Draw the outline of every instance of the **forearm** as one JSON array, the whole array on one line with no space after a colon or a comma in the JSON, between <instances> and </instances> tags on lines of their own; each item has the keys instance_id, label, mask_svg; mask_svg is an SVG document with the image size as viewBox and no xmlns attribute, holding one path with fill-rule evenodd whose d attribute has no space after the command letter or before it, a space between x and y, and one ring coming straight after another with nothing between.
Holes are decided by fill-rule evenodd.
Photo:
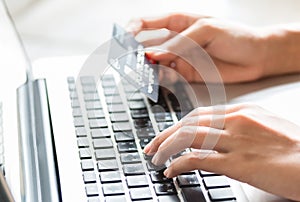
<instances>
[{"instance_id":1,"label":"forearm","mask_svg":"<svg viewBox=\"0 0 300 202\"><path fill-rule=\"evenodd\" d=\"M262 37L265 44L263 48L265 52L264 75L265 76L284 74L300 72L300 29L300 24L296 25L297 24L291 24L287 25L278 27L270 28L266 31L264 37Z\"/></svg>"}]
</instances>

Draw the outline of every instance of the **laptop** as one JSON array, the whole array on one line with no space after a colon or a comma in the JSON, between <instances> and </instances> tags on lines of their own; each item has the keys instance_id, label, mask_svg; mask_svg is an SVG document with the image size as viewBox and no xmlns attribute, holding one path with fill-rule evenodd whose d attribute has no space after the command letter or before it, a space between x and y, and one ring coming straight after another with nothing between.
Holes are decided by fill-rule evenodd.
<instances>
[{"instance_id":1,"label":"laptop","mask_svg":"<svg viewBox=\"0 0 300 202\"><path fill-rule=\"evenodd\" d=\"M164 167L157 167L151 163L151 157L145 156L142 151L144 147L157 133L174 124L195 107L210 102L204 92L198 98L180 82L167 89L160 88L158 92L158 101L154 102L138 90L107 63L107 55L111 43L104 44L89 56L46 59L35 63L34 69L32 69L25 50L12 23L6 14L5 9L1 3L1 24L6 24L6 29L1 29L1 55L5 60L1 61L1 83L0 88L3 111L3 125L6 161L5 162L6 178L16 201L171 201L276 201L281 199L221 175L200 170L184 173L173 179L169 179L163 176ZM258 191L262 195L255 195L251 199L247 193L250 189L251 193ZM188 149L171 157L170 161L189 151Z\"/></svg>"}]
</instances>

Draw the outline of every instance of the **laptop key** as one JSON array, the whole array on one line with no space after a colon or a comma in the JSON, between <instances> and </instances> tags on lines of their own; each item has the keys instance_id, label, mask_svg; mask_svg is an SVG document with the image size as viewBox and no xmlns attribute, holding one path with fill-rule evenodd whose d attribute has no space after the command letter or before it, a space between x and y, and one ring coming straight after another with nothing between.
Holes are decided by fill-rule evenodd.
<instances>
[{"instance_id":1,"label":"laptop key","mask_svg":"<svg viewBox=\"0 0 300 202\"><path fill-rule=\"evenodd\" d=\"M117 143L117 144L119 152L137 152L137 146L135 142L121 142Z\"/></svg>"},{"instance_id":2,"label":"laptop key","mask_svg":"<svg viewBox=\"0 0 300 202\"><path fill-rule=\"evenodd\" d=\"M94 169L94 164L93 160L81 160L81 165L82 171L93 171Z\"/></svg>"},{"instance_id":3,"label":"laptop key","mask_svg":"<svg viewBox=\"0 0 300 202\"><path fill-rule=\"evenodd\" d=\"M85 183L96 183L96 176L95 172L91 171L87 171L89 172L83 172L83 179Z\"/></svg>"},{"instance_id":4,"label":"laptop key","mask_svg":"<svg viewBox=\"0 0 300 202\"><path fill-rule=\"evenodd\" d=\"M125 106L122 104L109 104L108 106L108 110L110 113L119 112L125 112L126 110Z\"/></svg>"},{"instance_id":5,"label":"laptop key","mask_svg":"<svg viewBox=\"0 0 300 202\"><path fill-rule=\"evenodd\" d=\"M130 195L132 200L143 200L152 199L152 195L149 187L143 187L141 188L134 188L130 189Z\"/></svg>"},{"instance_id":6,"label":"laptop key","mask_svg":"<svg viewBox=\"0 0 300 202\"><path fill-rule=\"evenodd\" d=\"M112 195L117 195L124 194L124 189L122 183L109 183L107 184L103 184L103 192L105 196Z\"/></svg>"},{"instance_id":7,"label":"laptop key","mask_svg":"<svg viewBox=\"0 0 300 202\"><path fill-rule=\"evenodd\" d=\"M102 106L100 101L87 101L85 104L86 109L89 110L102 109Z\"/></svg>"},{"instance_id":8,"label":"laptop key","mask_svg":"<svg viewBox=\"0 0 300 202\"><path fill-rule=\"evenodd\" d=\"M165 182L169 182L173 180L170 178L165 177L164 173L163 175L163 170L161 171L154 171L150 173L150 176L153 183L162 182L160 183Z\"/></svg>"},{"instance_id":9,"label":"laptop key","mask_svg":"<svg viewBox=\"0 0 300 202\"><path fill-rule=\"evenodd\" d=\"M92 129L91 131L91 135L93 139L98 138L100 138L111 137L111 136L110 132L108 128L98 128L96 129Z\"/></svg>"},{"instance_id":10,"label":"laptop key","mask_svg":"<svg viewBox=\"0 0 300 202\"><path fill-rule=\"evenodd\" d=\"M109 196L105 197L105 202L127 202L125 195L122 195L118 196Z\"/></svg>"},{"instance_id":11,"label":"laptop key","mask_svg":"<svg viewBox=\"0 0 300 202\"><path fill-rule=\"evenodd\" d=\"M123 112L119 113L111 113L110 116L110 120L113 122L120 122L127 121L129 120L128 116L126 112Z\"/></svg>"},{"instance_id":12,"label":"laptop key","mask_svg":"<svg viewBox=\"0 0 300 202\"><path fill-rule=\"evenodd\" d=\"M82 113L80 108L73 108L72 113L73 117L82 117Z\"/></svg>"},{"instance_id":13,"label":"laptop key","mask_svg":"<svg viewBox=\"0 0 300 202\"><path fill-rule=\"evenodd\" d=\"M132 130L131 126L129 122L114 122L116 123L112 123L113 131L115 132L130 131Z\"/></svg>"},{"instance_id":14,"label":"laptop key","mask_svg":"<svg viewBox=\"0 0 300 202\"><path fill-rule=\"evenodd\" d=\"M94 139L93 141L93 145L95 149L108 148L114 147L113 146L113 144L111 139L109 138L101 138L99 139Z\"/></svg>"},{"instance_id":15,"label":"laptop key","mask_svg":"<svg viewBox=\"0 0 300 202\"><path fill-rule=\"evenodd\" d=\"M78 138L77 141L78 147L81 148L88 148L89 146L89 142L88 138L84 137L80 138Z\"/></svg>"},{"instance_id":16,"label":"laptop key","mask_svg":"<svg viewBox=\"0 0 300 202\"><path fill-rule=\"evenodd\" d=\"M120 156L122 165L123 164L133 163L137 163L141 162L141 159L139 153L135 152L136 153L122 153Z\"/></svg>"},{"instance_id":17,"label":"laptop key","mask_svg":"<svg viewBox=\"0 0 300 202\"><path fill-rule=\"evenodd\" d=\"M105 117L105 115L103 111L104 110L97 109L99 110L88 110L87 113L88 119L92 119L103 118Z\"/></svg>"},{"instance_id":18,"label":"laptop key","mask_svg":"<svg viewBox=\"0 0 300 202\"><path fill-rule=\"evenodd\" d=\"M200 186L200 184L198 180L196 175L194 174L190 175L179 175L177 178L178 185L181 187L192 186Z\"/></svg>"},{"instance_id":19,"label":"laptop key","mask_svg":"<svg viewBox=\"0 0 300 202\"><path fill-rule=\"evenodd\" d=\"M84 100L87 101L99 101L100 100L99 97L98 93L86 93L88 94L84 94Z\"/></svg>"},{"instance_id":20,"label":"laptop key","mask_svg":"<svg viewBox=\"0 0 300 202\"><path fill-rule=\"evenodd\" d=\"M131 110L135 110L144 109L146 108L145 102L142 100L140 101L129 101L129 107Z\"/></svg>"},{"instance_id":21,"label":"laptop key","mask_svg":"<svg viewBox=\"0 0 300 202\"><path fill-rule=\"evenodd\" d=\"M141 138L147 138L151 137L152 138L156 136L156 135L153 128L139 128L141 129L137 129L136 132L138 137Z\"/></svg>"},{"instance_id":22,"label":"laptop key","mask_svg":"<svg viewBox=\"0 0 300 202\"><path fill-rule=\"evenodd\" d=\"M106 96L105 100L106 98L106 102L108 105L115 104L122 104L123 103L122 98L118 95L114 95L116 96Z\"/></svg>"},{"instance_id":23,"label":"laptop key","mask_svg":"<svg viewBox=\"0 0 300 202\"><path fill-rule=\"evenodd\" d=\"M147 110L145 109L141 109L143 110L131 110L131 115L133 119L150 118L149 117L149 115Z\"/></svg>"},{"instance_id":24,"label":"laptop key","mask_svg":"<svg viewBox=\"0 0 300 202\"><path fill-rule=\"evenodd\" d=\"M145 173L144 170L144 168L142 164L124 164L123 167L123 171L125 175L140 175Z\"/></svg>"},{"instance_id":25,"label":"laptop key","mask_svg":"<svg viewBox=\"0 0 300 202\"><path fill-rule=\"evenodd\" d=\"M76 136L79 137L86 137L87 135L87 133L85 127L78 127L74 130L76 131Z\"/></svg>"},{"instance_id":26,"label":"laptop key","mask_svg":"<svg viewBox=\"0 0 300 202\"><path fill-rule=\"evenodd\" d=\"M186 201L191 201L206 202L206 200L200 187L201 186L198 186L194 187L185 187L181 188L182 193L183 197L185 200Z\"/></svg>"},{"instance_id":27,"label":"laptop key","mask_svg":"<svg viewBox=\"0 0 300 202\"><path fill-rule=\"evenodd\" d=\"M228 187L230 186L228 181L226 177L224 176L211 176L209 177L204 177L203 180L204 184L206 188L217 188Z\"/></svg>"},{"instance_id":28,"label":"laptop key","mask_svg":"<svg viewBox=\"0 0 300 202\"><path fill-rule=\"evenodd\" d=\"M88 198L88 202L101 202L99 198L100 197L97 197L93 196L95 197L90 197Z\"/></svg>"},{"instance_id":29,"label":"laptop key","mask_svg":"<svg viewBox=\"0 0 300 202\"><path fill-rule=\"evenodd\" d=\"M128 131L129 132L118 132L114 134L116 141L119 142L130 141L134 141L134 136L132 132Z\"/></svg>"},{"instance_id":30,"label":"laptop key","mask_svg":"<svg viewBox=\"0 0 300 202\"><path fill-rule=\"evenodd\" d=\"M158 197L158 201L161 202L179 202L180 200L177 195L162 195Z\"/></svg>"},{"instance_id":31,"label":"laptop key","mask_svg":"<svg viewBox=\"0 0 300 202\"><path fill-rule=\"evenodd\" d=\"M85 123L84 125L84 121L82 117L75 117L73 120L75 128L76 127L84 127Z\"/></svg>"},{"instance_id":32,"label":"laptop key","mask_svg":"<svg viewBox=\"0 0 300 202\"><path fill-rule=\"evenodd\" d=\"M117 182L121 182L121 176L119 172L113 171L107 171L105 172L101 172L100 175L100 179L102 183L108 183Z\"/></svg>"},{"instance_id":33,"label":"laptop key","mask_svg":"<svg viewBox=\"0 0 300 202\"><path fill-rule=\"evenodd\" d=\"M128 176L127 179L127 183L128 187L138 187L147 186L149 185L146 175L138 175L136 176Z\"/></svg>"},{"instance_id":34,"label":"laptop key","mask_svg":"<svg viewBox=\"0 0 300 202\"><path fill-rule=\"evenodd\" d=\"M159 121L158 126L159 131L162 131L174 125L174 123L172 122L160 122Z\"/></svg>"},{"instance_id":35,"label":"laptop key","mask_svg":"<svg viewBox=\"0 0 300 202\"><path fill-rule=\"evenodd\" d=\"M86 188L86 194L88 197L91 196L97 196L99 195L98 190L97 184L88 184L90 185L86 185L85 190Z\"/></svg>"},{"instance_id":36,"label":"laptop key","mask_svg":"<svg viewBox=\"0 0 300 202\"><path fill-rule=\"evenodd\" d=\"M152 138L143 138L141 139L140 140L140 145L143 150L144 148L147 144L151 142Z\"/></svg>"},{"instance_id":37,"label":"laptop key","mask_svg":"<svg viewBox=\"0 0 300 202\"><path fill-rule=\"evenodd\" d=\"M208 190L208 192L209 196L212 201L219 201L230 200L234 200L236 199L230 187L225 188L211 189Z\"/></svg>"},{"instance_id":38,"label":"laptop key","mask_svg":"<svg viewBox=\"0 0 300 202\"><path fill-rule=\"evenodd\" d=\"M100 128L107 127L107 123L105 119L90 119L89 121L89 125L91 129L98 128Z\"/></svg>"},{"instance_id":39,"label":"laptop key","mask_svg":"<svg viewBox=\"0 0 300 202\"><path fill-rule=\"evenodd\" d=\"M106 171L112 171L117 170L119 169L117 161L115 159L112 159L108 160L102 160L98 161L97 165L98 169L99 172Z\"/></svg>"},{"instance_id":40,"label":"laptop key","mask_svg":"<svg viewBox=\"0 0 300 202\"><path fill-rule=\"evenodd\" d=\"M176 188L175 187L173 183L165 183L161 184L156 184L154 185L155 191L157 195L170 195L177 194Z\"/></svg>"},{"instance_id":41,"label":"laptop key","mask_svg":"<svg viewBox=\"0 0 300 202\"><path fill-rule=\"evenodd\" d=\"M107 148L103 149L97 149L95 150L95 154L96 160L111 159L116 159L116 155L114 149L112 148Z\"/></svg>"},{"instance_id":42,"label":"laptop key","mask_svg":"<svg viewBox=\"0 0 300 202\"><path fill-rule=\"evenodd\" d=\"M92 157L90 149L82 148L84 149L80 149L79 151L79 155L80 159L91 159Z\"/></svg>"}]
</instances>

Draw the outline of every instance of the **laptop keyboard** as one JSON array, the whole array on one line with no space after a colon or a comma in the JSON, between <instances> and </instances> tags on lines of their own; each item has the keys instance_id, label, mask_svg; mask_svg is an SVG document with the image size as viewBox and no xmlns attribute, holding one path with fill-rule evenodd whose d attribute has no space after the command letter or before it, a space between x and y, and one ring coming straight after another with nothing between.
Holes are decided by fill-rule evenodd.
<instances>
[{"instance_id":1,"label":"laptop keyboard","mask_svg":"<svg viewBox=\"0 0 300 202\"><path fill-rule=\"evenodd\" d=\"M161 90L157 103L151 102L129 84L123 81L121 86L117 83L112 75L103 75L98 92L94 77L82 77L76 82L72 76L67 79L73 113L74 124L78 147L78 155L82 171L82 178L85 185L85 190L88 202L97 201L115 202L124 201L158 201L162 202L179 201L232 201L236 200L226 177L205 171L195 171L184 173L173 179L166 178L163 174L165 166L156 166L151 163L151 157L143 154L142 149L148 144L158 131L162 131L176 122L183 116L192 110L192 105L184 91L183 86L179 85L175 87L175 94L184 97L184 106L180 106L174 94ZM188 150L173 156L170 160L178 157L188 151Z\"/></svg>"}]
</instances>

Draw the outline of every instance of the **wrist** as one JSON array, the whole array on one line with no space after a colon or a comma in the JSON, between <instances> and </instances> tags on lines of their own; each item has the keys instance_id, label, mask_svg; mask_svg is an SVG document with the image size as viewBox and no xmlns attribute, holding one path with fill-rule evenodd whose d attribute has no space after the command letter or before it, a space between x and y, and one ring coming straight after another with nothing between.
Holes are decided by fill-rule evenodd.
<instances>
[{"instance_id":1,"label":"wrist","mask_svg":"<svg viewBox=\"0 0 300 202\"><path fill-rule=\"evenodd\" d=\"M269 76L273 75L286 74L300 72L300 62L299 58L300 52L300 28L291 27L287 27L283 28L281 27L273 28L266 30L265 34L261 37L264 54L264 59L263 66L264 64L263 72L263 76Z\"/></svg>"}]
</instances>

